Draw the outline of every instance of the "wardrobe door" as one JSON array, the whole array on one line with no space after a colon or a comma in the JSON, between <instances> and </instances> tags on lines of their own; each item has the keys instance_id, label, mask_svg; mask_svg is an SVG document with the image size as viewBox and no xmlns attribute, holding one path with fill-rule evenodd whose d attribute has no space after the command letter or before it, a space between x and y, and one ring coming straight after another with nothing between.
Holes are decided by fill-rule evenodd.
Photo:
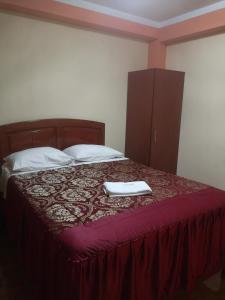
<instances>
[{"instance_id":1,"label":"wardrobe door","mask_svg":"<svg viewBox=\"0 0 225 300\"><path fill-rule=\"evenodd\" d=\"M138 162L145 164L149 164L149 155L151 139L150 133L151 131L152 105L153 87L153 71L149 70L145 70L141 71L132 72L128 73L128 86L127 109L126 136L126 151L125 149L126 156Z\"/></svg>"},{"instance_id":2,"label":"wardrobe door","mask_svg":"<svg viewBox=\"0 0 225 300\"><path fill-rule=\"evenodd\" d=\"M154 168L176 174L179 140L180 124L182 103L184 76L183 72L156 69L155 72L153 113L152 124L152 130L151 132L152 136L150 156L150 165Z\"/></svg>"}]
</instances>

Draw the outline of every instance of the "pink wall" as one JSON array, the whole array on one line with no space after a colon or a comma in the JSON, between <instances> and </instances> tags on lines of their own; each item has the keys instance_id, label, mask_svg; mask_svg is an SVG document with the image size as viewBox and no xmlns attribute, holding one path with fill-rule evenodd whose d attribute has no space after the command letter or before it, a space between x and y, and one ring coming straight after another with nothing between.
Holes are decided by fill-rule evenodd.
<instances>
[{"instance_id":1,"label":"pink wall","mask_svg":"<svg viewBox=\"0 0 225 300\"><path fill-rule=\"evenodd\" d=\"M155 40L149 44L149 48L148 67L150 68L165 68L166 58L166 45L158 40Z\"/></svg>"},{"instance_id":2,"label":"pink wall","mask_svg":"<svg viewBox=\"0 0 225 300\"><path fill-rule=\"evenodd\" d=\"M89 10L76 7L50 0L0 0L0 8L46 18L66 23L73 24L112 33L121 34L125 36L129 36L150 42L149 47L149 52L148 67L157 67L164 68L166 59L166 45L169 44L192 39L220 32L225 29L225 9L223 9L184 21L179 23L162 28L156 28L124 20L119 18L106 15Z\"/></svg>"},{"instance_id":3,"label":"pink wall","mask_svg":"<svg viewBox=\"0 0 225 300\"><path fill-rule=\"evenodd\" d=\"M190 40L194 38L198 38L209 35L215 34L225 30L225 9L220 9L220 10L213 12L200 16L172 25L162 28L159 32L157 38L162 42L166 44L176 43L182 41L186 40Z\"/></svg>"},{"instance_id":4,"label":"pink wall","mask_svg":"<svg viewBox=\"0 0 225 300\"><path fill-rule=\"evenodd\" d=\"M50 0L0 0L0 8L21 12L32 15L51 19L66 23L73 24L103 31L112 32L134 37L142 40L149 41L156 39L158 34L158 29L155 28L124 20L120 18L110 16L89 10L61 3Z\"/></svg>"}]
</instances>

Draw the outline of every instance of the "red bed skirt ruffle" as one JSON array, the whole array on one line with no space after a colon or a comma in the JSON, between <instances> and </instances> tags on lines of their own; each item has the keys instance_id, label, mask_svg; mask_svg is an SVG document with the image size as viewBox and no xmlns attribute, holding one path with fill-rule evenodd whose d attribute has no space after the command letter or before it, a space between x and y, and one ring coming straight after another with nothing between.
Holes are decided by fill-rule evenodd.
<instances>
[{"instance_id":1,"label":"red bed skirt ruffle","mask_svg":"<svg viewBox=\"0 0 225 300\"><path fill-rule=\"evenodd\" d=\"M225 192L216 189L210 188L191 194L167 199L152 205L128 211L93 222L67 229L57 235L48 231L45 225L36 212L31 209L21 193L16 190L12 182L9 182L8 195L5 208L9 236L16 242L20 255L29 275L37 285L41 299L58 300L147 300L154 299L161 300L165 296L172 297L177 288L183 288L190 292L199 278L206 278L224 267L225 247Z\"/></svg>"}]
</instances>

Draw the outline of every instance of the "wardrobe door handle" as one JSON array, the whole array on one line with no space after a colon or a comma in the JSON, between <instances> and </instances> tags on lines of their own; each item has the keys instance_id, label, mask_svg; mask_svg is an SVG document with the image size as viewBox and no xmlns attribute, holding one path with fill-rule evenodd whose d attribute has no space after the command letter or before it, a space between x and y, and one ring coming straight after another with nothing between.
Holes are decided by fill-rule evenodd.
<instances>
[{"instance_id":1,"label":"wardrobe door handle","mask_svg":"<svg viewBox=\"0 0 225 300\"><path fill-rule=\"evenodd\" d=\"M157 141L157 132L155 128L154 130L154 142L156 145Z\"/></svg>"}]
</instances>

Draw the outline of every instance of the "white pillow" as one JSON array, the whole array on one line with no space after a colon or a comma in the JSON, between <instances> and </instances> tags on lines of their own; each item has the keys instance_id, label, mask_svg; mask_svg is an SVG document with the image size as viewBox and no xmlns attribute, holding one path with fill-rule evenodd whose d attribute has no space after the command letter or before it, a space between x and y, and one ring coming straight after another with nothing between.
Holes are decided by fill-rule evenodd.
<instances>
[{"instance_id":1,"label":"white pillow","mask_svg":"<svg viewBox=\"0 0 225 300\"><path fill-rule=\"evenodd\" d=\"M7 163L11 171L31 171L60 166L66 165L70 164L73 160L73 158L59 150L51 147L39 147L35 148L32 148L17 152L10 155L3 159L7 162Z\"/></svg>"},{"instance_id":2,"label":"white pillow","mask_svg":"<svg viewBox=\"0 0 225 300\"><path fill-rule=\"evenodd\" d=\"M100 145L86 144L78 144L80 145L75 145L67 148L62 151L71 156L77 161L97 161L124 157L123 153L109 147L104 146Z\"/></svg>"}]
</instances>

